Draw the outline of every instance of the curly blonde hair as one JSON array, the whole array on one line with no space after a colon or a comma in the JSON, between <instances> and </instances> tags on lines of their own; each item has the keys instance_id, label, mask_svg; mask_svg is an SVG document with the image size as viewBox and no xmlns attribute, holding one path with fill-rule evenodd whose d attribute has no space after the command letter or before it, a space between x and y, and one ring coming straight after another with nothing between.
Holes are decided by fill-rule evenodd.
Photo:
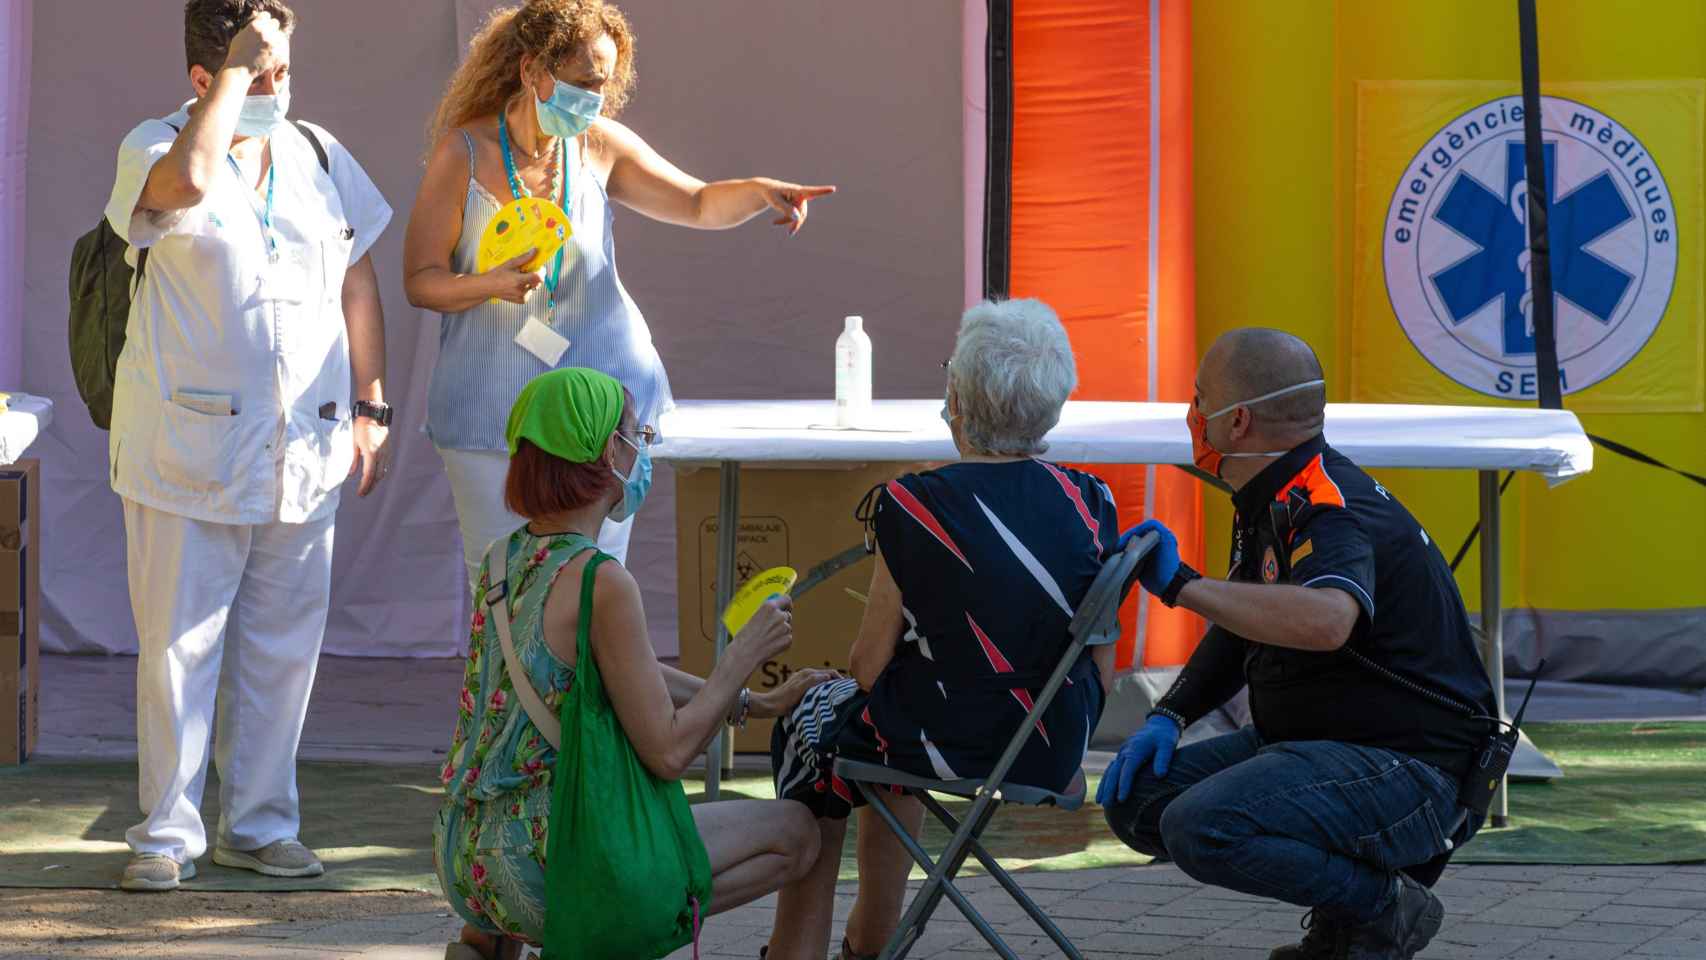
<instances>
[{"instance_id":1,"label":"curly blonde hair","mask_svg":"<svg viewBox=\"0 0 1706 960\"><path fill-rule=\"evenodd\" d=\"M575 53L581 45L596 42L599 37L609 34L617 48L615 68L604 86L602 116L615 117L627 101L634 79L634 38L627 21L616 5L600 0L526 0L522 5L495 9L471 40L466 57L453 75L428 127L429 150L448 132L481 117L501 112L522 89L519 65L524 56L541 57L550 70Z\"/></svg>"}]
</instances>

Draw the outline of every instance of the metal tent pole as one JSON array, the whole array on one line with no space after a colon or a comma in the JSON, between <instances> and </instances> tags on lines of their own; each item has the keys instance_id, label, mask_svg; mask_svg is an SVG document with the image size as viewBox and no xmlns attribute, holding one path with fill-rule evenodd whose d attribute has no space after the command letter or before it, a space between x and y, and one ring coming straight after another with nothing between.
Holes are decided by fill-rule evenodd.
<instances>
[{"instance_id":1,"label":"metal tent pole","mask_svg":"<svg viewBox=\"0 0 1706 960\"><path fill-rule=\"evenodd\" d=\"M1485 644L1483 651L1485 668L1493 689L1498 715L1505 718L1505 703L1502 634L1502 608L1500 554L1500 496L1498 471L1479 471L1481 563L1481 613ZM1506 826L1509 820L1506 780L1502 778L1493 799L1490 811L1490 825L1496 828Z\"/></svg>"}]
</instances>

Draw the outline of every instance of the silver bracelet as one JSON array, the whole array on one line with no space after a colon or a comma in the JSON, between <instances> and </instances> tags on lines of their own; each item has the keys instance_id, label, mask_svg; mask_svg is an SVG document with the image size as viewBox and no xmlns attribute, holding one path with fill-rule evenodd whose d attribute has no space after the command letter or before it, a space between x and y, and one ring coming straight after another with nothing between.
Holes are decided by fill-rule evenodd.
<instances>
[{"instance_id":1,"label":"silver bracelet","mask_svg":"<svg viewBox=\"0 0 1706 960\"><path fill-rule=\"evenodd\" d=\"M751 704L751 692L749 687L743 687L738 696L734 711L727 721L728 725L744 729L750 714Z\"/></svg>"},{"instance_id":2,"label":"silver bracelet","mask_svg":"<svg viewBox=\"0 0 1706 960\"><path fill-rule=\"evenodd\" d=\"M1175 722L1181 732L1189 725L1184 716L1177 712L1163 706L1156 706L1150 711L1150 715L1159 715Z\"/></svg>"}]
</instances>

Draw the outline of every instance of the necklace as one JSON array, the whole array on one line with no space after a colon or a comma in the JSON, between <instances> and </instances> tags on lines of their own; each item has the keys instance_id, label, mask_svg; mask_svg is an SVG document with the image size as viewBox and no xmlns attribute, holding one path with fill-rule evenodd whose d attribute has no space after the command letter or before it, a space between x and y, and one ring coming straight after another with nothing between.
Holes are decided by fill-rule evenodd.
<instances>
[{"instance_id":1,"label":"necklace","mask_svg":"<svg viewBox=\"0 0 1706 960\"><path fill-rule=\"evenodd\" d=\"M570 212L570 201L566 190L567 142L559 137L560 157L554 155L547 170L547 184L554 189L554 196L548 198L559 204L567 216ZM500 147L513 198L518 200L532 195L518 174L511 149L506 116L501 111L498 116ZM554 312L555 298L567 244L557 250L550 273L544 278L548 294L548 311Z\"/></svg>"}]
</instances>

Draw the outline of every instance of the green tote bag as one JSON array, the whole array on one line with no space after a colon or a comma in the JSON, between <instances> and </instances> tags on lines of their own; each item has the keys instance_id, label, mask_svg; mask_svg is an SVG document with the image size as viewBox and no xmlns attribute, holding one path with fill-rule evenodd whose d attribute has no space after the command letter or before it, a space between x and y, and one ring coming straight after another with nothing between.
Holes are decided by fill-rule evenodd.
<instances>
[{"instance_id":1,"label":"green tote bag","mask_svg":"<svg viewBox=\"0 0 1706 960\"><path fill-rule=\"evenodd\" d=\"M582 580L575 675L560 704L561 740L556 763L547 844L547 904L544 960L638 960L662 957L697 938L699 921L711 900L711 869L681 782L660 780L643 765L622 728L604 688L589 642L595 568L610 557L598 553L587 562Z\"/></svg>"}]
</instances>

